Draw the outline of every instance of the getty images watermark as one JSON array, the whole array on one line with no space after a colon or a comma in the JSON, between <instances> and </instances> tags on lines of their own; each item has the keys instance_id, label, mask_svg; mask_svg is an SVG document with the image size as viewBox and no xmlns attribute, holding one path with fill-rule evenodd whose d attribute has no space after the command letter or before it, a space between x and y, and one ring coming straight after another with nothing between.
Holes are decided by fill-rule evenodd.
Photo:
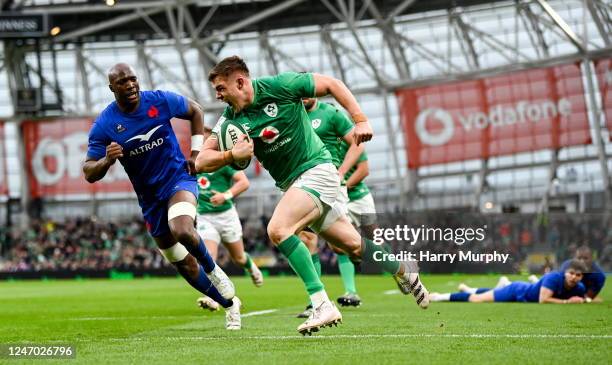
<instances>
[{"instance_id":1,"label":"getty images watermark","mask_svg":"<svg viewBox=\"0 0 612 365\"><path fill-rule=\"evenodd\" d=\"M406 225L395 225L394 227L382 228L374 228L372 237L375 244L394 243L400 246L424 246L420 249L415 251L402 249L395 253L391 252L375 252L373 259L377 261L406 261L429 262L445 262L449 263L460 262L472 262L485 263L500 262L505 264L509 260L510 254L495 251L483 253L472 250L446 250L440 245L453 244L460 247L467 243L478 244L484 244L486 237L487 224L477 228L471 227L446 228L421 226L417 227ZM423 247L427 244L436 245L435 249L428 250ZM456 251L454 252L440 252L440 248L444 251Z\"/></svg>"}]
</instances>

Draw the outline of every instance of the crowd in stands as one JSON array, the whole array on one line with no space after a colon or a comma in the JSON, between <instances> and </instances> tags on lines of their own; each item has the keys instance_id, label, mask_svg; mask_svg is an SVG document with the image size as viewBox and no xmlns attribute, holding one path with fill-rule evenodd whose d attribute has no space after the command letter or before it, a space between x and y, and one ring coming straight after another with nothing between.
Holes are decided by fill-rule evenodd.
<instances>
[{"instance_id":1,"label":"crowd in stands","mask_svg":"<svg viewBox=\"0 0 612 365\"><path fill-rule=\"evenodd\" d=\"M121 271L140 269L155 269L169 266L157 250L154 240L148 234L144 223L140 217L118 221L104 221L89 217L85 218L70 218L60 222L52 220L34 220L26 229L0 226L0 272L14 272L92 269L96 270L115 269ZM539 252L552 252L552 258L546 257L545 267L529 267L530 271L546 271L546 264L552 267L572 255L577 246L585 244L591 247L597 260L606 271L612 269L612 226L603 221L600 215L556 215L540 216L520 214L496 215L427 212L383 215L379 217L379 226L388 227L407 224L411 227L470 228L486 227L485 239L478 241L474 240L460 245L447 242L421 242L410 249L425 249L439 253L455 253L460 250L470 250L475 253L510 253L512 270L518 272L524 269L530 255ZM265 256L274 258L275 265L286 265L286 261L273 246L267 237L266 226L269 218L264 216L243 221L245 249L255 258ZM335 265L335 254L321 242L321 260L324 265ZM231 265L228 255L221 249L218 261L221 266ZM395 241L393 250L403 250L408 248Z\"/></svg>"}]
</instances>

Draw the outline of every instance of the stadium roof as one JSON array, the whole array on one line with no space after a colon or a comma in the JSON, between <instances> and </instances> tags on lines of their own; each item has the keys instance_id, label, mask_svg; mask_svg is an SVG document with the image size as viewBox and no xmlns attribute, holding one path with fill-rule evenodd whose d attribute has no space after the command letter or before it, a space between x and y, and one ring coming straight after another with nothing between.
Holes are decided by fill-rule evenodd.
<instances>
[{"instance_id":1,"label":"stadium roof","mask_svg":"<svg viewBox=\"0 0 612 365\"><path fill-rule=\"evenodd\" d=\"M114 6L107 6L103 0L34 0L26 1L10 0L4 2L3 10L23 14L48 14L50 27L57 26L61 27L62 33L56 41L85 41L166 38L172 31L173 27L168 12L186 12L186 22L193 20L194 25L199 27L197 36L204 38L220 32L224 34L239 30L242 32L263 31L312 25L322 25L336 22L346 14L351 14L355 20L365 20L373 18L371 12L366 11L370 1L294 0L186 0L172 1L116 0ZM480 0L431 0L425 1L405 0L374 1L383 17L389 19L401 15L454 8L496 2Z\"/></svg>"}]
</instances>

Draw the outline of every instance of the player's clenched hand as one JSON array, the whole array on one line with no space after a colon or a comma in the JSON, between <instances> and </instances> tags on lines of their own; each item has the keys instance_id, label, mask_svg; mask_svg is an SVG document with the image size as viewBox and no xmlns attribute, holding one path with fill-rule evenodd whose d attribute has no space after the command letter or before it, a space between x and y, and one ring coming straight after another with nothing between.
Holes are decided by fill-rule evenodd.
<instances>
[{"instance_id":1,"label":"player's clenched hand","mask_svg":"<svg viewBox=\"0 0 612 365\"><path fill-rule=\"evenodd\" d=\"M354 134L355 142L358 145L363 142L366 142L372 139L373 133L372 129L369 122L367 121L363 121L365 122L356 123L354 130Z\"/></svg>"},{"instance_id":2,"label":"player's clenched hand","mask_svg":"<svg viewBox=\"0 0 612 365\"><path fill-rule=\"evenodd\" d=\"M570 303L582 303L584 302L584 298L578 296L574 296L568 299L569 304Z\"/></svg>"},{"instance_id":3,"label":"player's clenched hand","mask_svg":"<svg viewBox=\"0 0 612 365\"><path fill-rule=\"evenodd\" d=\"M253 141L247 141L247 135L242 135L238 142L235 143L231 151L233 156L234 160L238 161L249 160L252 158L254 149Z\"/></svg>"},{"instance_id":4,"label":"player's clenched hand","mask_svg":"<svg viewBox=\"0 0 612 365\"><path fill-rule=\"evenodd\" d=\"M211 204L215 206L218 206L222 204L226 201L224 194L217 191L213 190L212 191L214 194L210 199Z\"/></svg>"},{"instance_id":5,"label":"player's clenched hand","mask_svg":"<svg viewBox=\"0 0 612 365\"><path fill-rule=\"evenodd\" d=\"M106 158L112 166L113 163L114 164L117 159L123 157L123 151L122 146L115 142L111 142L111 144L107 145L106 150Z\"/></svg>"}]
</instances>

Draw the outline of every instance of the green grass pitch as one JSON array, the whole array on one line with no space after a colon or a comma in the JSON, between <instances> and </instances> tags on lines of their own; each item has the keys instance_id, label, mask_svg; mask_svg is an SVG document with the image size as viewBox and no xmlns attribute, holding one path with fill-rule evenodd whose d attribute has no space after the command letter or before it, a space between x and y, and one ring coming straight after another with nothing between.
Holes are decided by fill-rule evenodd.
<instances>
[{"instance_id":1,"label":"green grass pitch","mask_svg":"<svg viewBox=\"0 0 612 365\"><path fill-rule=\"evenodd\" d=\"M344 323L336 328L326 328L311 337L303 337L295 331L301 320L294 317L306 304L304 290L296 277L268 277L263 288L255 288L248 278L233 278L243 305L243 330L232 332L224 330L224 312L209 313L196 307L197 293L179 278L123 280L33 281L0 282L0 344L22 344L30 342L46 344L71 343L76 347L76 360L44 360L43 363L88 364L171 364L346 364L503 363L612 363L612 291L609 285L602 292L605 303L574 305L432 303L428 310L419 309L412 298L387 292L396 288L389 277L359 276L357 284L364 303L360 308L343 309ZM453 291L461 280L472 286L493 286L497 278L493 276L440 276L426 275L422 278L431 291ZM338 276L323 276L328 292L334 300L342 292ZM41 360L8 360L4 357L0 362L10 364L40 362ZM256 316L248 313L267 311Z\"/></svg>"}]
</instances>

